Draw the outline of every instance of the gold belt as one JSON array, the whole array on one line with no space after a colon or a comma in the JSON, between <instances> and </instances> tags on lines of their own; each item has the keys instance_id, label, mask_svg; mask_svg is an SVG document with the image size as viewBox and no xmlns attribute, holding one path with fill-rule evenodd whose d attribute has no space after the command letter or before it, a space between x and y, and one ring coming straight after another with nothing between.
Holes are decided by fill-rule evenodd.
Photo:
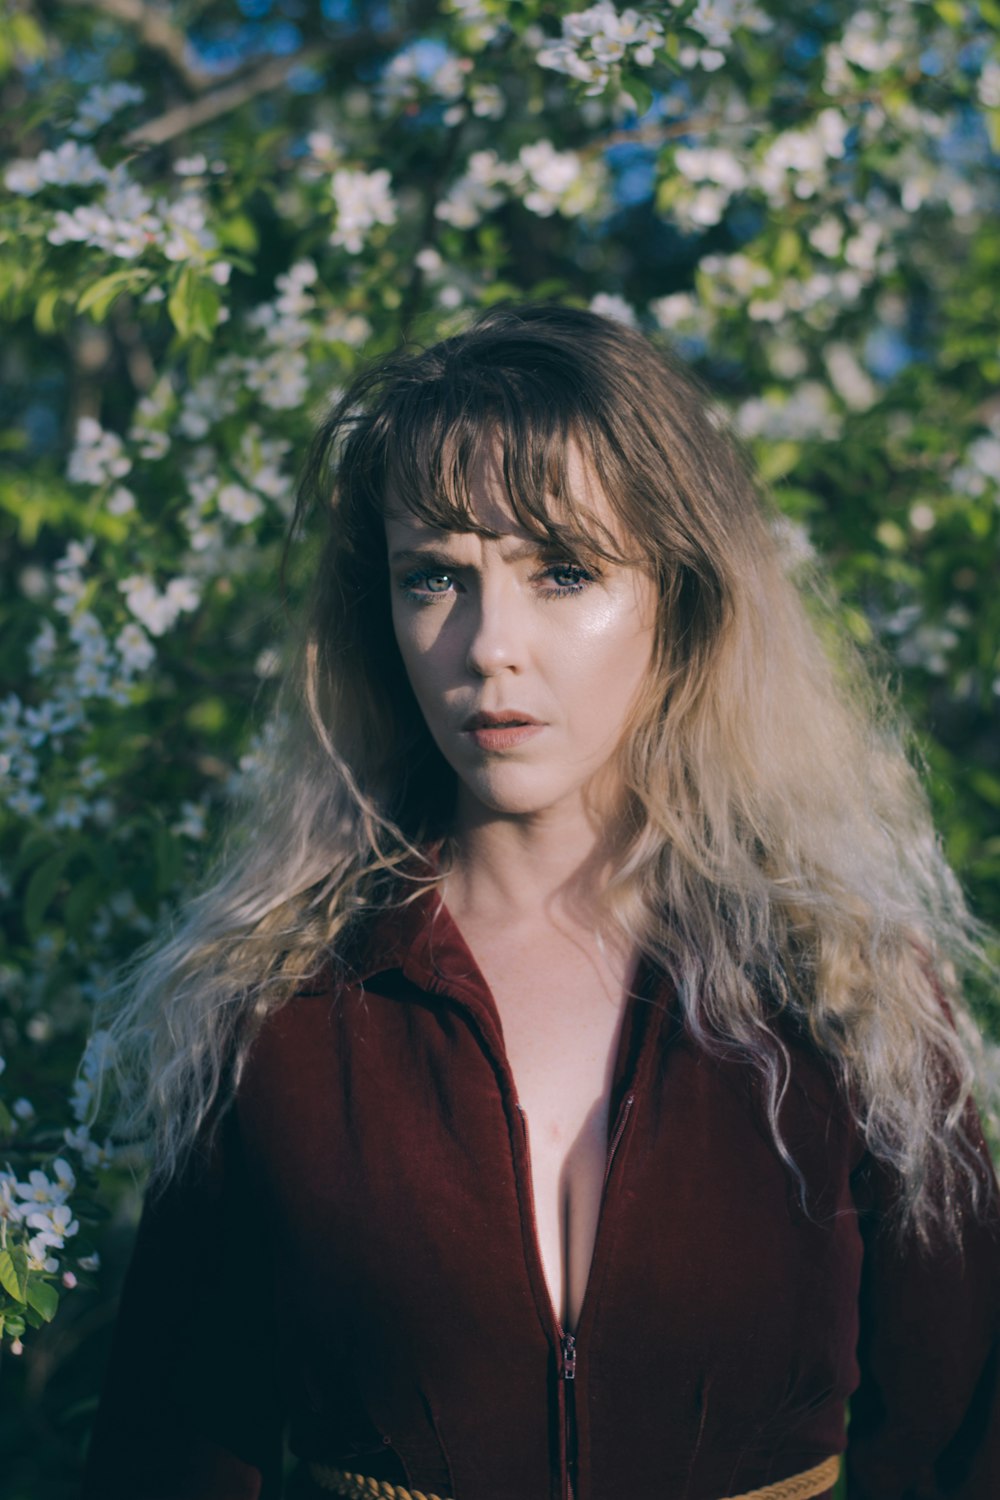
<instances>
[{"instance_id":1,"label":"gold belt","mask_svg":"<svg viewBox=\"0 0 1000 1500\"><path fill-rule=\"evenodd\" d=\"M418 1490L412 1490L387 1480L379 1480L313 1462L309 1469L311 1477L323 1489L350 1500L446 1500L446 1498ZM815 1467L783 1480L725 1500L812 1500L834 1486L839 1476L840 1462L838 1456L832 1456Z\"/></svg>"}]
</instances>

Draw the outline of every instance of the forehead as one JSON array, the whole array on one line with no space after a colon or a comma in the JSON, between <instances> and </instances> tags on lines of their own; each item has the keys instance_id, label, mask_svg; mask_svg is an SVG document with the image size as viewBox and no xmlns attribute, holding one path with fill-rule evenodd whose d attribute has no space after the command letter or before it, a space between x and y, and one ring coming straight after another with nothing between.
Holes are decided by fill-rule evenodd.
<instances>
[{"instance_id":1,"label":"forehead","mask_svg":"<svg viewBox=\"0 0 1000 1500\"><path fill-rule=\"evenodd\" d=\"M525 505L518 497L517 475L512 472L501 436L484 443L461 465L461 506L436 507L433 495L418 507L407 501L411 498L388 490L385 497L384 516L388 535L426 540L475 531L486 536L533 542L536 546L561 541L595 545L602 551L613 541L620 546L622 526L601 483L594 462L572 436L561 449L557 480L546 485L543 494Z\"/></svg>"}]
</instances>

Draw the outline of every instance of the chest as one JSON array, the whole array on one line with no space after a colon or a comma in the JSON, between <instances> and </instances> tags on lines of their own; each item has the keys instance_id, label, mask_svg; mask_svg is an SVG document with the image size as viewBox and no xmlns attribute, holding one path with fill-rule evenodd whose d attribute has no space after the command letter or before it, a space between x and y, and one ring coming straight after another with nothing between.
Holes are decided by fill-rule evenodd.
<instances>
[{"instance_id":1,"label":"chest","mask_svg":"<svg viewBox=\"0 0 1000 1500\"><path fill-rule=\"evenodd\" d=\"M521 946L513 957L486 940L475 949L477 961L491 989L501 1021L505 1048L526 1128L530 1155L532 1204L540 1254L552 1305L562 1326L571 1332L578 1324L596 1237L607 1158L609 1105L631 965L573 942Z\"/></svg>"}]
</instances>

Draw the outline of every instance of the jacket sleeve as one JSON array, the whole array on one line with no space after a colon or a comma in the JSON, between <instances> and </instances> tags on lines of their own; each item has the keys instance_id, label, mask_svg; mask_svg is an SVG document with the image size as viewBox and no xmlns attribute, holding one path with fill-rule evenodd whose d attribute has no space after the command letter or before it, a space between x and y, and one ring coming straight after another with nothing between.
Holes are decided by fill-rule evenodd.
<instances>
[{"instance_id":1,"label":"jacket sleeve","mask_svg":"<svg viewBox=\"0 0 1000 1500\"><path fill-rule=\"evenodd\" d=\"M156 1199L147 1197L120 1304L110 1362L85 1469L83 1500L278 1500L282 1489L282 1408L277 1384L273 1273L264 1217L255 1201L240 1144L236 1110L230 1108L220 1123L210 1151L196 1151L184 1171Z\"/></svg>"},{"instance_id":2,"label":"jacket sleeve","mask_svg":"<svg viewBox=\"0 0 1000 1500\"><path fill-rule=\"evenodd\" d=\"M958 1201L963 1243L961 1251L940 1242L926 1249L913 1238L901 1243L886 1223L894 1186L885 1170L866 1157L854 1177L864 1251L860 1299L859 1384L851 1397L846 1460L847 1500L997 1500L1000 1495L1000 1231L997 1184L978 1116L970 1104L965 1126L976 1147L983 1178L991 1193L987 1215L974 1215L966 1196Z\"/></svg>"}]
</instances>

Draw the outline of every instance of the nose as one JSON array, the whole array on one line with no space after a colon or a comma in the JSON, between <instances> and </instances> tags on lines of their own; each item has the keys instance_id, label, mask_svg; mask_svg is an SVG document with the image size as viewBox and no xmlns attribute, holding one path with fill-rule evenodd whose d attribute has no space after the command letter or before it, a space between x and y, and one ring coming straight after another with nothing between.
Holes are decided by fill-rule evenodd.
<instances>
[{"instance_id":1,"label":"nose","mask_svg":"<svg viewBox=\"0 0 1000 1500\"><path fill-rule=\"evenodd\" d=\"M466 656L466 667L472 675L485 678L507 671L519 672L524 666L524 638L523 601L519 601L515 588L501 586L483 587L480 593L477 612L473 618Z\"/></svg>"}]
</instances>

